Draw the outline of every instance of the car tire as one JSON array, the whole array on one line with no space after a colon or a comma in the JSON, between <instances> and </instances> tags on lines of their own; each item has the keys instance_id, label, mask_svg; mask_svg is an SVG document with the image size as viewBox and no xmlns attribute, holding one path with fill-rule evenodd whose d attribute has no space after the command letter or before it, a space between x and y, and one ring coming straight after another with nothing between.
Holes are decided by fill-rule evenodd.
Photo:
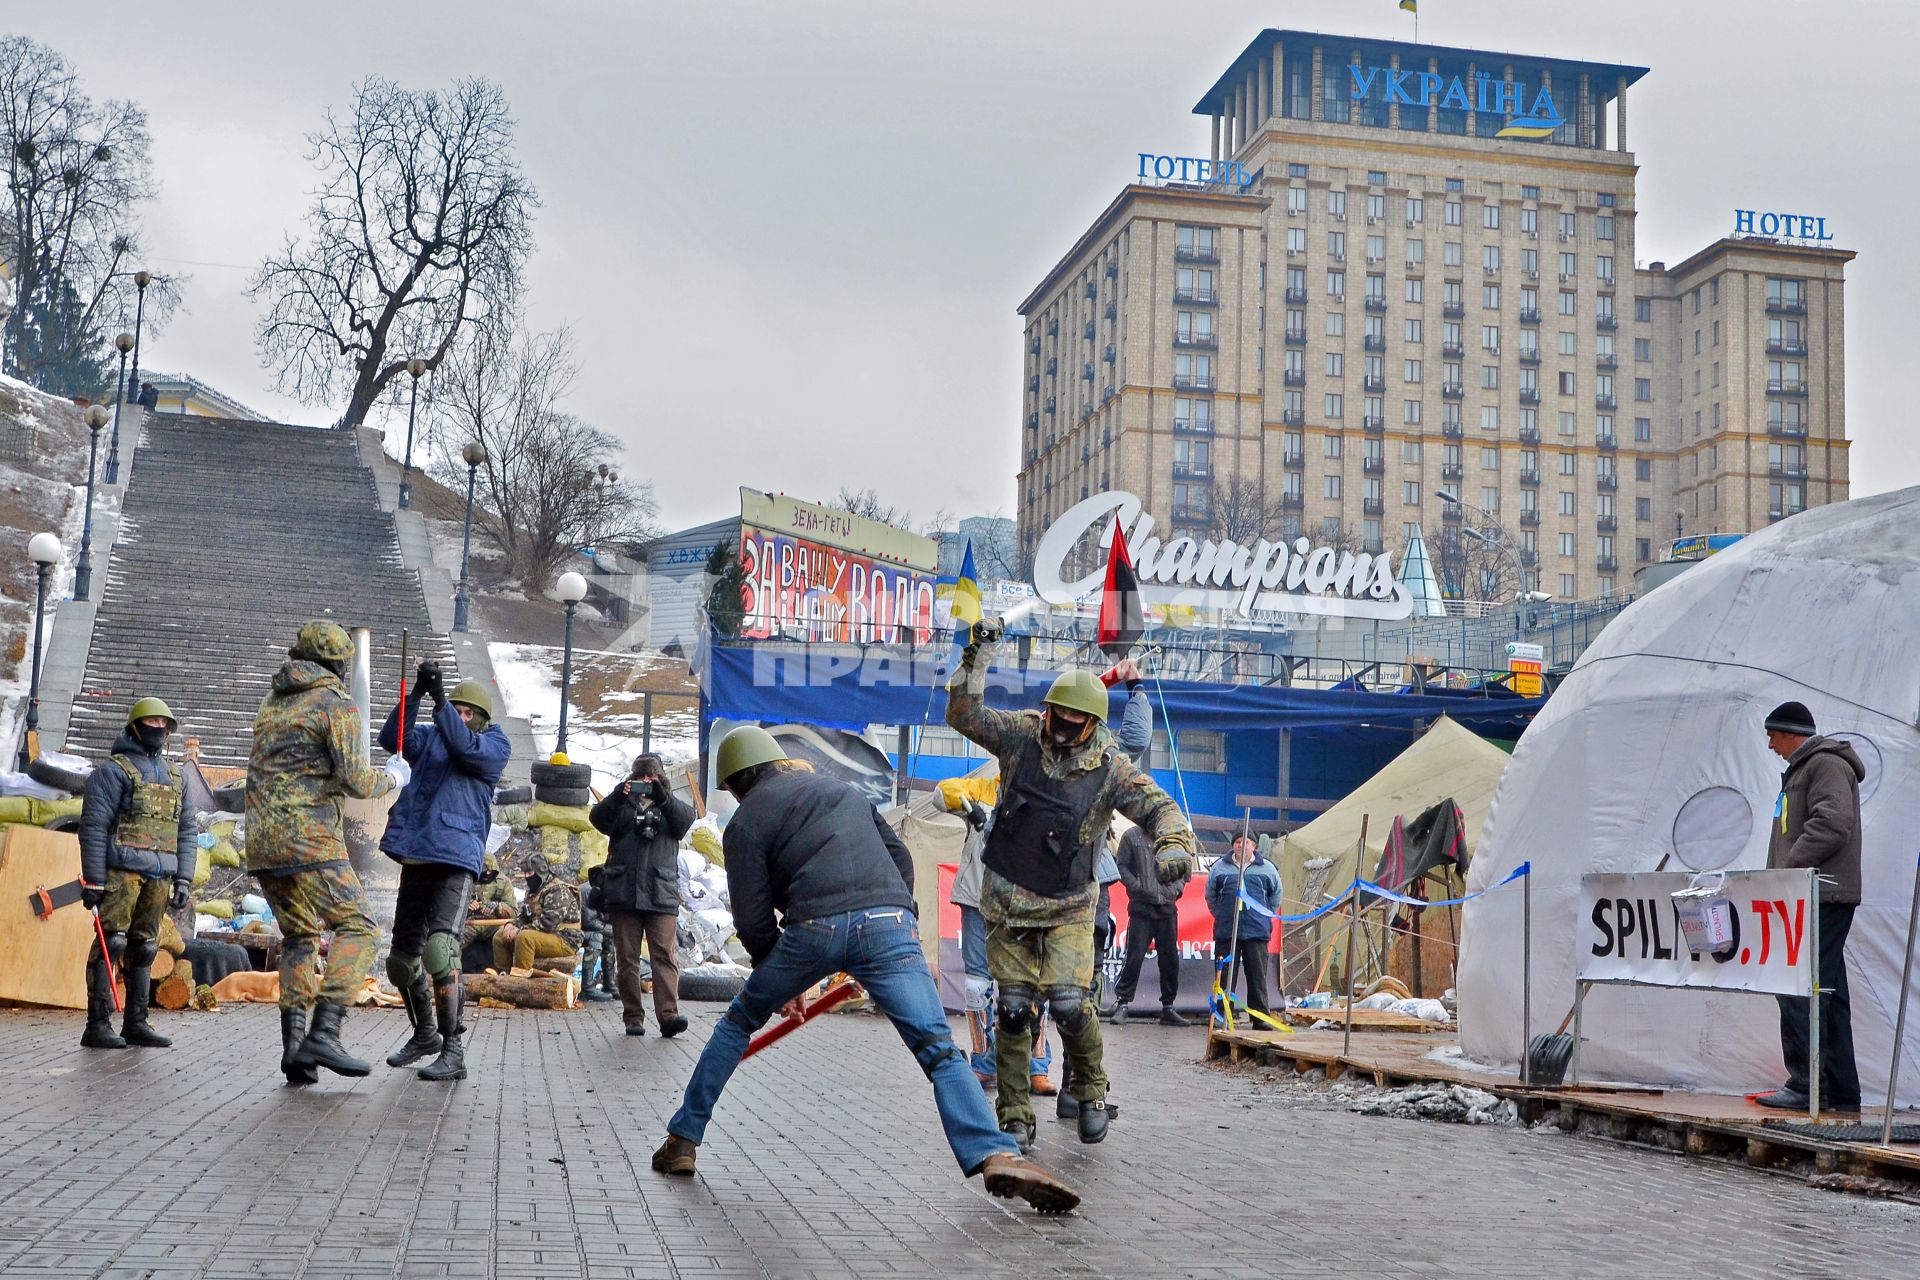
<instances>
[{"instance_id":1,"label":"car tire","mask_svg":"<svg viewBox=\"0 0 1920 1280\"><path fill-rule=\"evenodd\" d=\"M536 786L532 789L533 799L537 802L560 807L589 807L595 802L589 787Z\"/></svg>"},{"instance_id":2,"label":"car tire","mask_svg":"<svg viewBox=\"0 0 1920 1280\"><path fill-rule=\"evenodd\" d=\"M48 822L44 827L45 831L63 833L77 833L80 825L80 819L78 815L63 815Z\"/></svg>"},{"instance_id":3,"label":"car tire","mask_svg":"<svg viewBox=\"0 0 1920 1280\"><path fill-rule=\"evenodd\" d=\"M497 806L523 805L531 802L534 798L533 789L528 786L516 786L512 787L503 787L496 791L493 802Z\"/></svg>"},{"instance_id":4,"label":"car tire","mask_svg":"<svg viewBox=\"0 0 1920 1280\"><path fill-rule=\"evenodd\" d=\"M246 781L241 781L214 789L211 794L220 811L230 813L243 813L245 809Z\"/></svg>"},{"instance_id":5,"label":"car tire","mask_svg":"<svg viewBox=\"0 0 1920 1280\"><path fill-rule=\"evenodd\" d=\"M679 982L679 997L683 1000L706 1002L729 1002L741 991L745 980L743 976L724 976L708 972L702 973L682 972Z\"/></svg>"},{"instance_id":6,"label":"car tire","mask_svg":"<svg viewBox=\"0 0 1920 1280\"><path fill-rule=\"evenodd\" d=\"M543 761L535 761L530 767L530 781L535 788L543 786L567 788L585 788L591 786L592 776L591 767L585 764L556 765Z\"/></svg>"},{"instance_id":7,"label":"car tire","mask_svg":"<svg viewBox=\"0 0 1920 1280\"><path fill-rule=\"evenodd\" d=\"M37 757L28 763L26 773L33 781L77 795L85 792L89 774L64 768Z\"/></svg>"}]
</instances>

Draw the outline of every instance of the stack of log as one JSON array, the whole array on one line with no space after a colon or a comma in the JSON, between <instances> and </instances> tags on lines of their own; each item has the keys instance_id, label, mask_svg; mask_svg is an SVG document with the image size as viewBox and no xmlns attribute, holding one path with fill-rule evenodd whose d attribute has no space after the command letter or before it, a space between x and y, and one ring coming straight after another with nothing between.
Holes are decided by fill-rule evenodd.
<instances>
[{"instance_id":1,"label":"stack of log","mask_svg":"<svg viewBox=\"0 0 1920 1280\"><path fill-rule=\"evenodd\" d=\"M504 974L493 971L467 975L465 980L466 992L483 1007L549 1009L572 1009L577 1007L578 985L572 974L572 957L561 957L567 966L564 972L549 968L513 969Z\"/></svg>"}]
</instances>

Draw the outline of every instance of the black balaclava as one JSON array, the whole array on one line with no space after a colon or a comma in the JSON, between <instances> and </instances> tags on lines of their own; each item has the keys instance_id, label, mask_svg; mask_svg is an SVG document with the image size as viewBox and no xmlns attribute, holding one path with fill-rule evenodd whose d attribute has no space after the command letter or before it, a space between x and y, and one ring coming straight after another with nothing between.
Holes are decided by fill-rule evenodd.
<instances>
[{"instance_id":1,"label":"black balaclava","mask_svg":"<svg viewBox=\"0 0 1920 1280\"><path fill-rule=\"evenodd\" d=\"M153 754L159 754L163 749L170 731L163 726L159 727L136 723L131 727L134 738L144 749Z\"/></svg>"}]
</instances>

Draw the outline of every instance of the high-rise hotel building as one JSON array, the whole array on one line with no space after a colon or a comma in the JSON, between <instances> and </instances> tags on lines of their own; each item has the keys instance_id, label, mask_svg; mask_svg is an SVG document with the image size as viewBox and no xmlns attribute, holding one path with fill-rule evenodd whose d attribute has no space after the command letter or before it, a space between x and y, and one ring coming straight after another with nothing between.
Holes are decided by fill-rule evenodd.
<instances>
[{"instance_id":1,"label":"high-rise hotel building","mask_svg":"<svg viewBox=\"0 0 1920 1280\"><path fill-rule=\"evenodd\" d=\"M1260 508L1287 533L1398 551L1416 526L1433 542L1455 526L1505 543L1535 587L1569 599L1619 590L1675 536L1748 531L1848 493L1843 350L1843 250L1754 236L1721 239L1676 265L1636 266L1636 160L1627 147L1627 95L1643 68L1267 29L1251 43L1193 110L1212 119L1211 164L1139 156L1143 180L1127 185L1023 303L1025 360L1017 523L1026 551L1059 513L1087 495L1120 488L1137 494L1163 530L1219 536Z\"/></svg>"}]
</instances>

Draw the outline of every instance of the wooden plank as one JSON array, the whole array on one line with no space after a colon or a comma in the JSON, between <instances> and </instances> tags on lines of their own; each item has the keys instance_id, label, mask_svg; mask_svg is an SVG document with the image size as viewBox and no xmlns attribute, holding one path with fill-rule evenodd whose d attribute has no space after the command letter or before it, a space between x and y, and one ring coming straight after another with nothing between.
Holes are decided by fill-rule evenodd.
<instances>
[{"instance_id":1,"label":"wooden plank","mask_svg":"<svg viewBox=\"0 0 1920 1280\"><path fill-rule=\"evenodd\" d=\"M5 827L4 843L0 843L0 999L42 1006L77 1009L86 1008L85 963L94 935L93 916L78 903L56 910L50 920L40 921L27 901L36 888L56 886L78 878L80 865L77 836L16 824Z\"/></svg>"},{"instance_id":2,"label":"wooden plank","mask_svg":"<svg viewBox=\"0 0 1920 1280\"><path fill-rule=\"evenodd\" d=\"M1385 1010L1355 1007L1352 1011L1352 1025L1357 1030L1395 1031L1424 1034L1449 1033L1453 1031L1452 1025L1428 1022ZM1289 1008L1284 1012L1289 1021L1308 1027L1317 1021L1328 1021L1343 1026L1347 1020L1345 1007L1335 1006L1327 1008Z\"/></svg>"},{"instance_id":3,"label":"wooden plank","mask_svg":"<svg viewBox=\"0 0 1920 1280\"><path fill-rule=\"evenodd\" d=\"M1323 813L1329 810L1335 802L1323 799L1289 796L1235 795L1234 804L1237 809L1252 809L1294 810L1317 813Z\"/></svg>"}]
</instances>

